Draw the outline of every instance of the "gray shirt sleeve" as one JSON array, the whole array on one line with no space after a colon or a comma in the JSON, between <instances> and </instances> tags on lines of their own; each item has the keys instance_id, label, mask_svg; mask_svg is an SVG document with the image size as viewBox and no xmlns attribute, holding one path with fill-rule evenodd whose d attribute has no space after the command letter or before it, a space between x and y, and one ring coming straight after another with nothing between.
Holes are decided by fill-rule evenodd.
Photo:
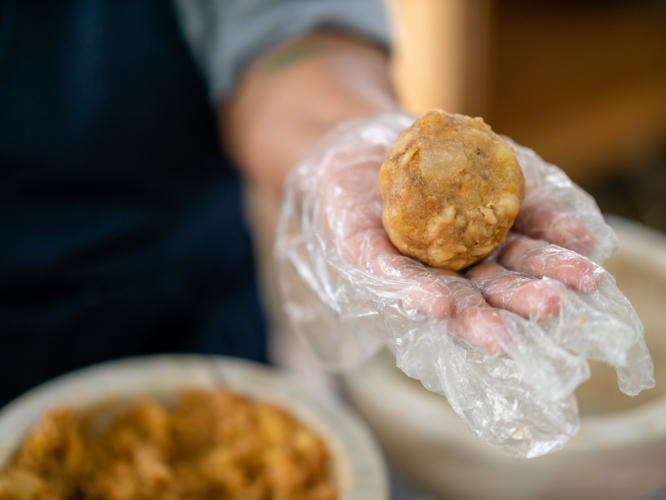
<instances>
[{"instance_id":1,"label":"gray shirt sleeve","mask_svg":"<svg viewBox=\"0 0 666 500\"><path fill-rule=\"evenodd\" d=\"M360 35L387 46L389 38L387 22L382 0L174 0L182 31L201 70L207 78L211 102L218 102L230 93L240 73L254 58L277 43L295 38L321 28L334 28Z\"/></svg>"}]
</instances>

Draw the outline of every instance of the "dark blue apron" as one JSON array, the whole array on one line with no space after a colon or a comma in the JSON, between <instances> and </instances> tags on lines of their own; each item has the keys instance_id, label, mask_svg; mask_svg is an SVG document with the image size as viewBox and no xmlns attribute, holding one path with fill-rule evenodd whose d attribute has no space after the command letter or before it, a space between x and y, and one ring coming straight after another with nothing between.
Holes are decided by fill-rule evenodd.
<instances>
[{"instance_id":1,"label":"dark blue apron","mask_svg":"<svg viewBox=\"0 0 666 500\"><path fill-rule=\"evenodd\" d=\"M257 298L250 241L242 219L238 177L220 151L214 118L203 84L180 32L169 0L0 0L0 405L38 383L71 369L112 358L156 352L199 352L232 354L259 360L265 360L263 324Z\"/></svg>"}]
</instances>

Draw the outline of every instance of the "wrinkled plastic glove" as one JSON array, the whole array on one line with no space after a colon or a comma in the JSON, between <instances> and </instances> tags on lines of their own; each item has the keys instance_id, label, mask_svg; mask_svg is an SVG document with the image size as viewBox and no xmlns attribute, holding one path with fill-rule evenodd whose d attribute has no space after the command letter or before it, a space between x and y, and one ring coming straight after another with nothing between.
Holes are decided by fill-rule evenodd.
<instances>
[{"instance_id":1,"label":"wrinkled plastic glove","mask_svg":"<svg viewBox=\"0 0 666 500\"><path fill-rule=\"evenodd\" d=\"M580 428L574 389L590 376L587 359L604 361L616 368L620 389L632 395L654 385L653 365L644 342L643 328L633 308L619 291L612 276L598 265L616 249L616 238L591 197L571 182L560 169L543 161L534 152L511 142L526 179L526 196L507 241L488 258L460 273L430 267L395 250L382 226L382 200L378 188L378 171L399 132L413 123L412 117L398 113L342 124L318 144L291 173L283 196L276 248L280 287L286 311L295 329L302 334L323 364L337 371L356 367L385 345L396 355L397 366L409 376L420 380L427 389L443 395L470 430L496 448L517 456L535 457L564 446Z\"/></svg>"}]
</instances>

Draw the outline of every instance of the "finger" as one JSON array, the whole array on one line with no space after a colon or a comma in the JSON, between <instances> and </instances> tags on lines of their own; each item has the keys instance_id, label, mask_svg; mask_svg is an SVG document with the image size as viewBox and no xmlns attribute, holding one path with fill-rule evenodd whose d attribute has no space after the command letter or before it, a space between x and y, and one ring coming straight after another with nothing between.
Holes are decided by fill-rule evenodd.
<instances>
[{"instance_id":1,"label":"finger","mask_svg":"<svg viewBox=\"0 0 666 500\"><path fill-rule=\"evenodd\" d=\"M576 291L586 294L594 292L599 287L600 275L597 271L598 266L576 252L539 240L535 240L524 236L511 235L508 239L509 243L504 247L499 257L498 262L505 267L514 271L529 274L538 278L547 277L561 282Z\"/></svg>"},{"instance_id":2,"label":"finger","mask_svg":"<svg viewBox=\"0 0 666 500\"><path fill-rule=\"evenodd\" d=\"M504 353L503 345L510 341L510 335L499 311L488 304L483 297L479 289L469 280L459 277L448 280L447 286L452 304L452 325L457 335L467 343L489 354L500 354Z\"/></svg>"},{"instance_id":3,"label":"finger","mask_svg":"<svg viewBox=\"0 0 666 500\"><path fill-rule=\"evenodd\" d=\"M560 212L552 203L540 196L535 194L527 196L521 205L520 211L514 222L514 230L534 239L540 239L587 256L593 251L594 243L592 238L585 227L571 216Z\"/></svg>"},{"instance_id":4,"label":"finger","mask_svg":"<svg viewBox=\"0 0 666 500\"><path fill-rule=\"evenodd\" d=\"M577 252L596 262L601 262L613 252L618 243L611 228L606 224L594 199L582 189L571 181L562 170L546 162L530 149L518 145L507 139L512 145L525 177L525 196L518 216L514 224L515 230L535 239L542 239L551 243Z\"/></svg>"},{"instance_id":5,"label":"finger","mask_svg":"<svg viewBox=\"0 0 666 500\"><path fill-rule=\"evenodd\" d=\"M444 320L451 315L451 304L445 289L436 283L429 282L426 280L415 280L411 285L404 290L404 297L402 301L404 307L427 315L438 321Z\"/></svg>"},{"instance_id":6,"label":"finger","mask_svg":"<svg viewBox=\"0 0 666 500\"><path fill-rule=\"evenodd\" d=\"M508 331L498 310L487 306L487 307L459 311L454 317L454 326L458 335L469 344L491 355L499 355L504 354L503 344L506 344L510 338Z\"/></svg>"},{"instance_id":7,"label":"finger","mask_svg":"<svg viewBox=\"0 0 666 500\"><path fill-rule=\"evenodd\" d=\"M556 317L559 313L562 303L562 284L556 281L536 279L528 275L511 271L495 263L483 263L471 268L466 274L480 289L483 297L491 306L508 310L528 319L532 318L539 319Z\"/></svg>"}]
</instances>

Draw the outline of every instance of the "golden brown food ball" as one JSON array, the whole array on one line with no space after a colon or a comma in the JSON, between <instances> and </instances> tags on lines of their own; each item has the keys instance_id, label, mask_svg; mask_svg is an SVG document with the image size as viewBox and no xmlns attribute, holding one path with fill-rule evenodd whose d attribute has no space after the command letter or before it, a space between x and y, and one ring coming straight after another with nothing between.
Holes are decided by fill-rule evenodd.
<instances>
[{"instance_id":1,"label":"golden brown food ball","mask_svg":"<svg viewBox=\"0 0 666 500\"><path fill-rule=\"evenodd\" d=\"M524 178L512 148L481 119L450 113L440 110L431 110L400 133L381 168L379 176L379 188L383 198L383 224L392 242L401 253L415 257L432 266L453 270L460 270L488 256L505 238L517 214L524 195Z\"/></svg>"}]
</instances>

